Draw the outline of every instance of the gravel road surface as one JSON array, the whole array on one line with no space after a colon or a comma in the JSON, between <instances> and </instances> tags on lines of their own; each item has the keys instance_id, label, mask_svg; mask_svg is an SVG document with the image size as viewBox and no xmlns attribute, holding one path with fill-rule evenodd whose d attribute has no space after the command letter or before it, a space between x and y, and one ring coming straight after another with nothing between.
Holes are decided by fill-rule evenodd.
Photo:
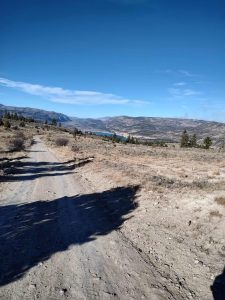
<instances>
[{"instance_id":1,"label":"gravel road surface","mask_svg":"<svg viewBox=\"0 0 225 300\"><path fill-rule=\"evenodd\" d=\"M28 157L17 161L13 173L4 177L4 192L0 196L0 299L8 300L27 299L78 299L145 299L156 300L176 298L167 291L164 282L160 282L154 267L141 250L133 246L131 242L122 235L120 228L126 220L126 215L134 213L137 206L135 200L137 192L137 187L121 187L96 193L81 181L72 162L59 162L40 139L36 138L35 143L28 152Z\"/></svg>"}]
</instances>

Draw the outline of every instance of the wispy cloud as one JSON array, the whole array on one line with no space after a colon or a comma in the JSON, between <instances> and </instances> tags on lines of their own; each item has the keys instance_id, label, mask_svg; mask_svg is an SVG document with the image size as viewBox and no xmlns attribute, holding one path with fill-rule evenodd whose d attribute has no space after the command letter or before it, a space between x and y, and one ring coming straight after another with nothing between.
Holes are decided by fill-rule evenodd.
<instances>
[{"instance_id":1,"label":"wispy cloud","mask_svg":"<svg viewBox=\"0 0 225 300\"><path fill-rule=\"evenodd\" d=\"M33 84L24 82L14 81L4 78L0 78L0 85L21 91L31 95L39 96L50 101L55 102L71 104L98 104L96 105L105 104L116 104L120 105L131 104L148 104L150 103L142 100L132 100L124 98L120 96L108 93L103 93L94 91L72 90L68 89L64 89L60 87L53 87L45 86L38 84Z\"/></svg>"},{"instance_id":2,"label":"wispy cloud","mask_svg":"<svg viewBox=\"0 0 225 300\"><path fill-rule=\"evenodd\" d=\"M188 77L193 77L197 75L189 72L190 71L184 70L178 70L178 74L179 72L180 74L185 76Z\"/></svg>"},{"instance_id":3,"label":"wispy cloud","mask_svg":"<svg viewBox=\"0 0 225 300\"><path fill-rule=\"evenodd\" d=\"M160 70L155 70L156 73L169 74L170 74L174 73L174 70L170 69L164 69Z\"/></svg>"},{"instance_id":4,"label":"wispy cloud","mask_svg":"<svg viewBox=\"0 0 225 300\"><path fill-rule=\"evenodd\" d=\"M172 96L176 98L181 98L193 96L197 96L202 95L202 92L194 90L195 89L184 88L186 89L182 88L177 88L171 87L173 88L169 88L168 91L170 94Z\"/></svg>"},{"instance_id":5,"label":"wispy cloud","mask_svg":"<svg viewBox=\"0 0 225 300\"><path fill-rule=\"evenodd\" d=\"M177 70L179 69L164 69L160 70L157 70L154 72L159 73L170 75L170 74L176 76L177 76L190 77L188 78L198 76L198 75L192 73L187 70L181 69Z\"/></svg>"},{"instance_id":6,"label":"wispy cloud","mask_svg":"<svg viewBox=\"0 0 225 300\"><path fill-rule=\"evenodd\" d=\"M172 85L177 86L184 86L188 84L185 82L177 82Z\"/></svg>"}]
</instances>

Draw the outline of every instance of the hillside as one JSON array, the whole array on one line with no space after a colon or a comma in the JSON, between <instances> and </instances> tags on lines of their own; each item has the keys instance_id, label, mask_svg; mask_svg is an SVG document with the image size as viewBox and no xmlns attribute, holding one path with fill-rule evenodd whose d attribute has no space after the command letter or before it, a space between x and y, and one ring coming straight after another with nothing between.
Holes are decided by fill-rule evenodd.
<instances>
[{"instance_id":1,"label":"hillside","mask_svg":"<svg viewBox=\"0 0 225 300\"><path fill-rule=\"evenodd\" d=\"M13 113L17 112L17 113L29 118L30 117L42 121L48 120L49 121L55 118L58 122L62 122L65 127L76 127L81 130L90 131L115 132L121 134L129 134L138 137L175 142L179 141L182 132L185 128L189 134L196 134L198 139L200 140L207 136L213 137L214 143L223 144L225 139L225 124L217 122L200 120L171 118L149 117L131 117L127 116L109 117L99 119L70 117L64 114L39 109L18 107L6 106L0 104L0 116L4 114L7 111Z\"/></svg>"},{"instance_id":2,"label":"hillside","mask_svg":"<svg viewBox=\"0 0 225 300\"><path fill-rule=\"evenodd\" d=\"M46 120L51 121L49 120L55 119L59 122L71 121L69 120L71 119L67 116L63 114L54 112L52 111L48 111L39 109L24 107L19 107L7 106L0 104L0 116L4 115L5 111L12 113L16 113L28 118L32 118L36 120L44 121Z\"/></svg>"},{"instance_id":3,"label":"hillside","mask_svg":"<svg viewBox=\"0 0 225 300\"><path fill-rule=\"evenodd\" d=\"M0 126L0 233L1 256L5 259L0 261L0 299L77 299L77 295L81 295L80 299L141 299L140 295L146 295L143 299L180 300L211 299L211 290L218 290L218 280L223 274L225 252L224 243L225 209L225 167L224 162L225 150L212 149L150 146L140 144L118 143L91 135L76 135L62 127L25 121L25 126L21 126L19 120L10 120L12 127ZM89 291L96 293L97 297L93 298ZM100 294L101 289L110 287Z\"/></svg>"},{"instance_id":4,"label":"hillside","mask_svg":"<svg viewBox=\"0 0 225 300\"><path fill-rule=\"evenodd\" d=\"M71 118L70 122L64 123L69 126L75 126L83 130L98 131L104 131L115 132L123 134L130 134L136 136L143 137L160 140L178 141L183 130L186 129L189 134L196 134L199 139L201 139L207 136L211 136L215 141L221 143L224 141L225 133L225 124L223 123L209 121L188 119L169 118L149 117L137 117L120 116L116 117L112 117L100 119L87 119Z\"/></svg>"}]
</instances>

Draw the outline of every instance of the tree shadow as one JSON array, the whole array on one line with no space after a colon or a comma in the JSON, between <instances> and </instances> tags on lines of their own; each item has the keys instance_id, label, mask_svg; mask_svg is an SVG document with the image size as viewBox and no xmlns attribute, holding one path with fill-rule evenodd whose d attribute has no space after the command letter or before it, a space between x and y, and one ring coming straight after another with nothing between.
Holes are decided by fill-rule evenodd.
<instances>
[{"instance_id":1,"label":"tree shadow","mask_svg":"<svg viewBox=\"0 0 225 300\"><path fill-rule=\"evenodd\" d=\"M12 182L25 181L29 180L30 181L34 180L38 178L45 177L53 177L66 175L71 174L73 174L73 172L56 172L54 173L49 173L33 174L29 175L15 176L10 175L4 176L0 176L0 182Z\"/></svg>"},{"instance_id":2,"label":"tree shadow","mask_svg":"<svg viewBox=\"0 0 225 300\"><path fill-rule=\"evenodd\" d=\"M62 163L58 162L44 162L22 161L17 161L17 160L10 163L4 171L5 175L0 175L0 182L9 182L18 181L33 180L37 178L43 177L58 176L62 175L71 174L73 170L79 166L74 160L70 160ZM84 164L91 162L87 160L82 162Z\"/></svg>"},{"instance_id":3,"label":"tree shadow","mask_svg":"<svg viewBox=\"0 0 225 300\"><path fill-rule=\"evenodd\" d=\"M224 300L225 298L225 268L224 268L222 273L216 277L214 281L212 287L211 285L211 289L214 299L215 300Z\"/></svg>"},{"instance_id":4,"label":"tree shadow","mask_svg":"<svg viewBox=\"0 0 225 300\"><path fill-rule=\"evenodd\" d=\"M11 162L12 161L17 161L28 157L24 155L22 156L12 158L4 157L0 158L0 162L5 161Z\"/></svg>"},{"instance_id":5,"label":"tree shadow","mask_svg":"<svg viewBox=\"0 0 225 300\"><path fill-rule=\"evenodd\" d=\"M4 285L17 280L25 275L27 271L39 263L47 260L54 254L58 252L66 251L71 245L82 244L95 240L98 236L106 235L115 230L119 229L127 218L127 214L135 210L137 206L136 197L138 186L129 186L127 187L121 187L98 193L59 198L51 201L38 201L29 203L0 206L0 286Z\"/></svg>"},{"instance_id":6,"label":"tree shadow","mask_svg":"<svg viewBox=\"0 0 225 300\"><path fill-rule=\"evenodd\" d=\"M27 150L23 150L28 153L35 152L35 153L38 152L48 152L45 150L31 150L25 149Z\"/></svg>"}]
</instances>

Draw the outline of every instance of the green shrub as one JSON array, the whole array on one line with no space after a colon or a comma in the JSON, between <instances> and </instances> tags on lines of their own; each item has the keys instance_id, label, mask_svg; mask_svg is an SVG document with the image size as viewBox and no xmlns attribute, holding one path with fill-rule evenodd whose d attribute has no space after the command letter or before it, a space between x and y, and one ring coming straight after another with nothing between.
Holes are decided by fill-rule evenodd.
<instances>
[{"instance_id":1,"label":"green shrub","mask_svg":"<svg viewBox=\"0 0 225 300\"><path fill-rule=\"evenodd\" d=\"M203 145L205 149L209 149L212 144L212 141L210 137L206 137L203 142Z\"/></svg>"},{"instance_id":2,"label":"green shrub","mask_svg":"<svg viewBox=\"0 0 225 300\"><path fill-rule=\"evenodd\" d=\"M186 130L184 130L182 135L181 138L180 143L180 147L188 147L189 145L189 136Z\"/></svg>"}]
</instances>

